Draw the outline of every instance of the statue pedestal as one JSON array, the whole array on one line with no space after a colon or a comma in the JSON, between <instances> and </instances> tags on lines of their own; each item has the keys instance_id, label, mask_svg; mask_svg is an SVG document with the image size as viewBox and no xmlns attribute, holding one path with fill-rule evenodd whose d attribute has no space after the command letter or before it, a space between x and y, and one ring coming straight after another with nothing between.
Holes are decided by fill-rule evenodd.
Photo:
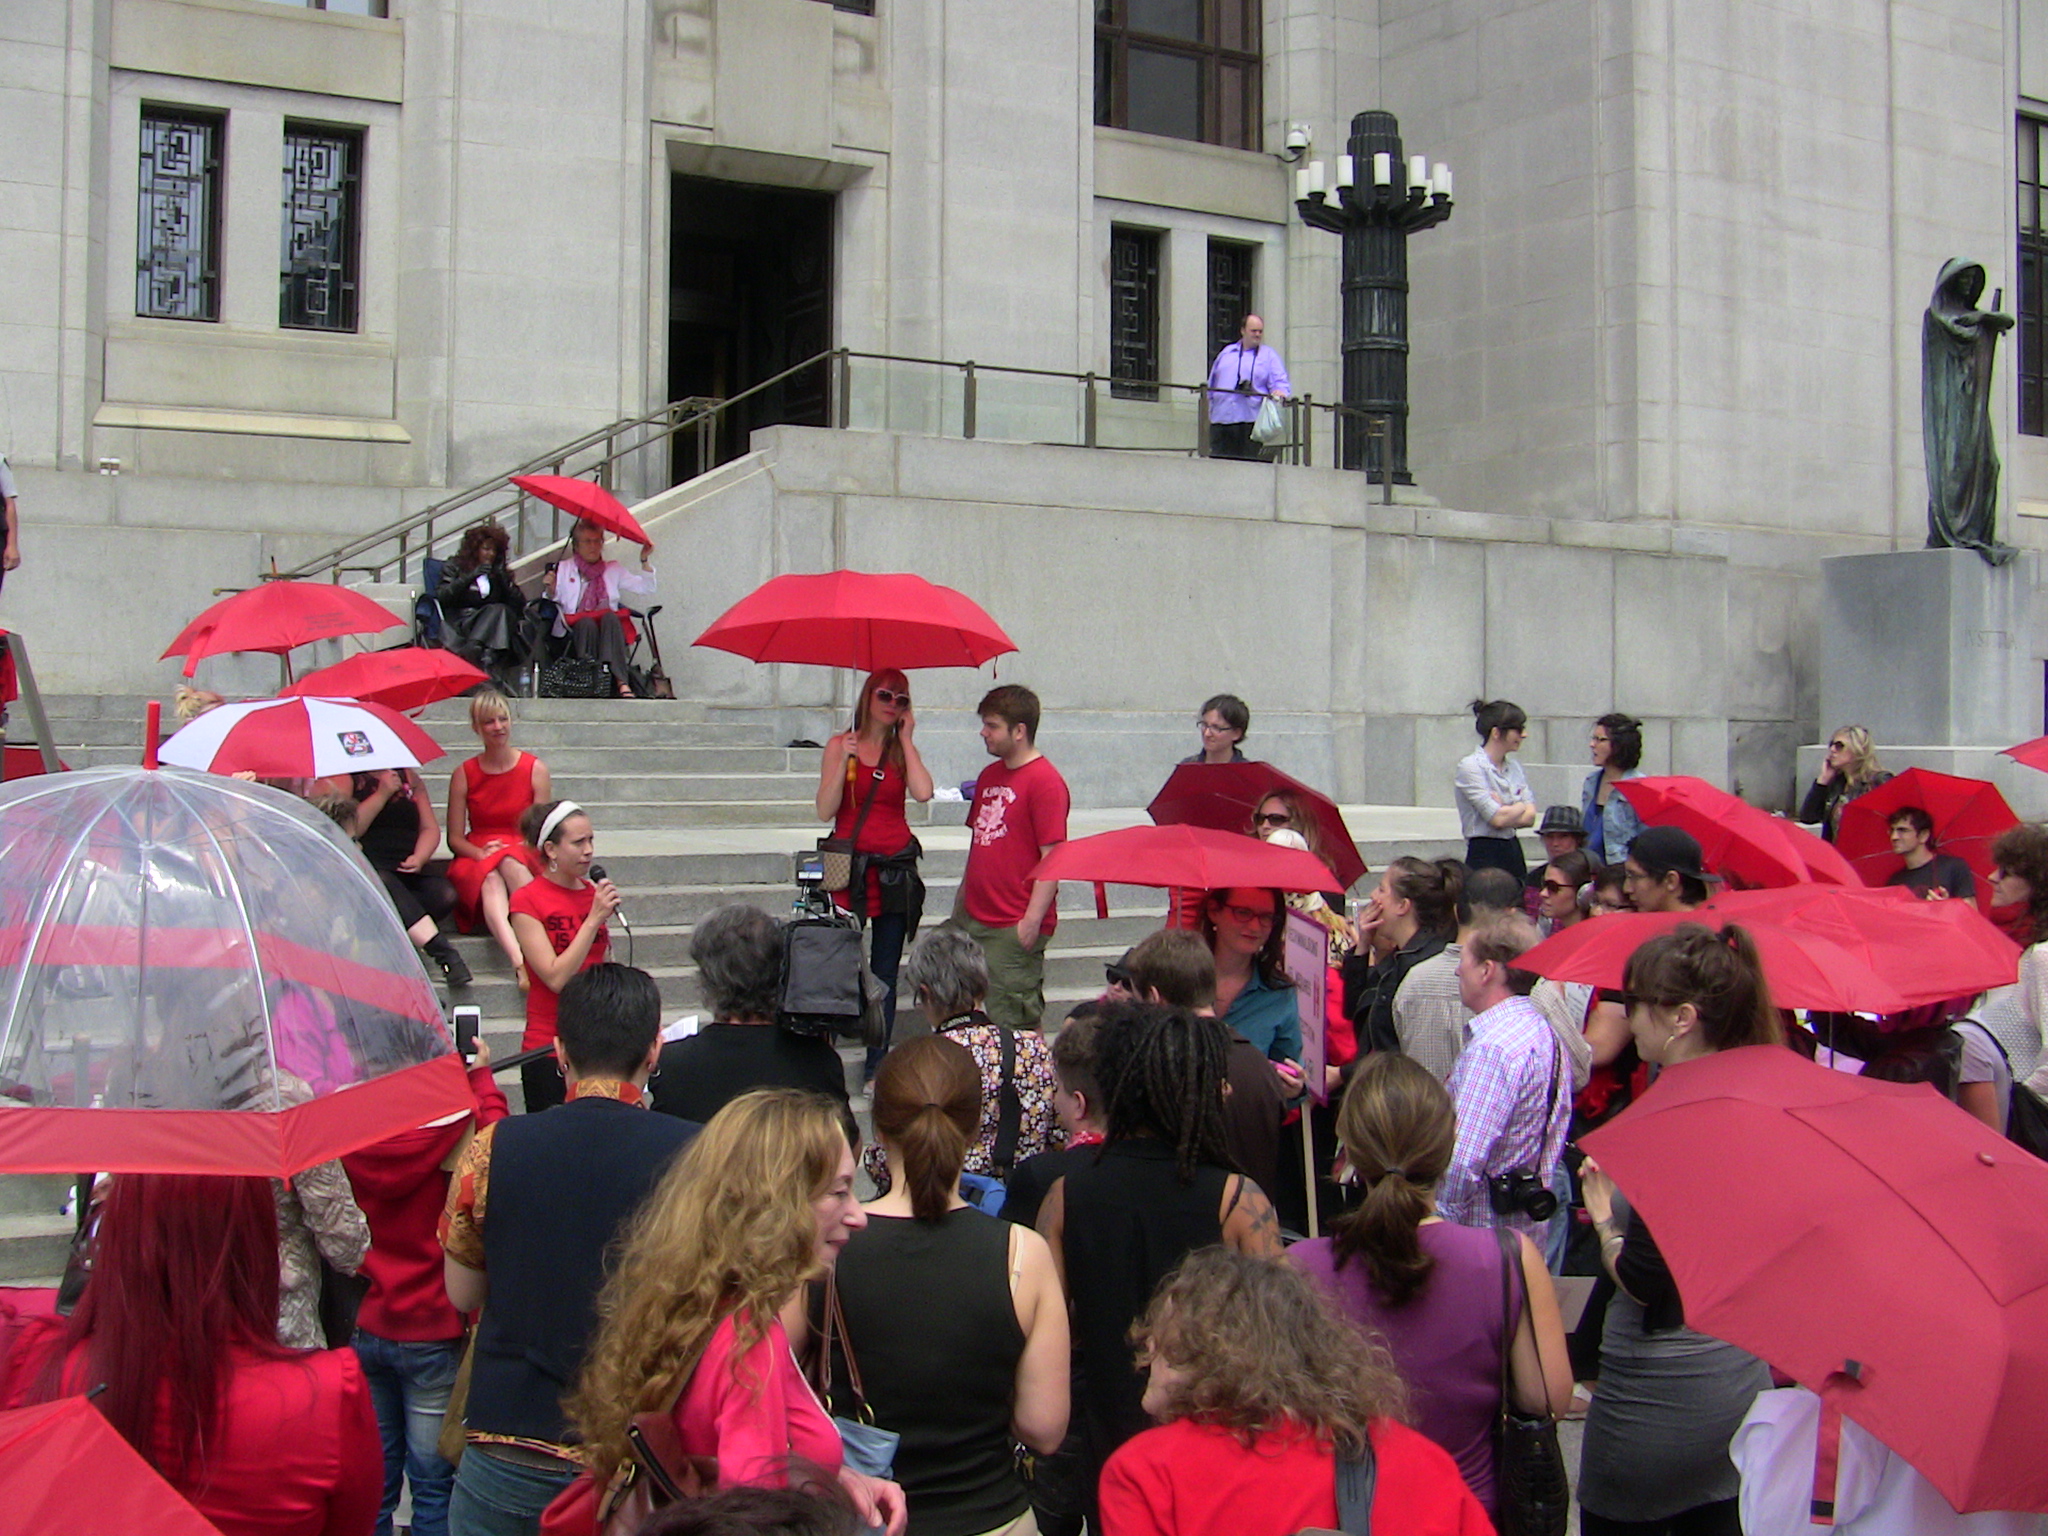
<instances>
[{"instance_id":1,"label":"statue pedestal","mask_svg":"<svg viewBox=\"0 0 2048 1536\"><path fill-rule=\"evenodd\" d=\"M2048 776L1996 756L2000 750L2044 734L2044 675L2034 602L2039 556L2023 553L2004 567L1992 568L1971 550L1927 549L1823 559L1823 582L1820 709L1823 730L1859 723L1870 728L1884 765L1894 771L1912 766L1996 781L2022 815L2048 813ZM1826 740L1799 753L1802 787L1817 772Z\"/></svg>"}]
</instances>

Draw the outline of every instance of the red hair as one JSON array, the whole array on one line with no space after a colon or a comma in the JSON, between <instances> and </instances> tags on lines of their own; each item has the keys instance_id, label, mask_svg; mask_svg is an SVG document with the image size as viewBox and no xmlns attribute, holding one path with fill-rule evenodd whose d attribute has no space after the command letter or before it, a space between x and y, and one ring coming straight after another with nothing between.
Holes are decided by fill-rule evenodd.
<instances>
[{"instance_id":1,"label":"red hair","mask_svg":"<svg viewBox=\"0 0 2048 1536\"><path fill-rule=\"evenodd\" d=\"M114 1177L107 1191L95 1240L93 1274L34 1395L38 1401L100 1388L93 1400L115 1429L170 1482L184 1491L204 1484L206 1446L217 1439L236 1350L274 1359L295 1355L276 1339L280 1281L275 1202L269 1180L256 1177L127 1174Z\"/></svg>"}]
</instances>

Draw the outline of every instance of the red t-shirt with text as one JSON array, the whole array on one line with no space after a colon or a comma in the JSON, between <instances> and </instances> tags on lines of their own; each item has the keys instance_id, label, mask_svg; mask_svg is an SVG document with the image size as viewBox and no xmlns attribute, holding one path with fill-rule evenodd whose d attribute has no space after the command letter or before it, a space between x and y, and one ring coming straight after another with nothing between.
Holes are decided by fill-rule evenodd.
<instances>
[{"instance_id":1,"label":"red t-shirt with text","mask_svg":"<svg viewBox=\"0 0 2048 1536\"><path fill-rule=\"evenodd\" d=\"M535 878L514 893L509 903L510 913L531 915L541 923L556 954L561 954L569 947L593 906L596 887L588 882L571 891L546 878ZM527 996L527 1021L520 1048L524 1050L551 1043L557 1035L558 995L534 975ZM605 962L609 955L609 931L600 930L590 947L583 968Z\"/></svg>"},{"instance_id":2,"label":"red t-shirt with text","mask_svg":"<svg viewBox=\"0 0 2048 1536\"><path fill-rule=\"evenodd\" d=\"M1065 781L1047 758L1038 757L1013 770L993 761L980 774L968 820L970 843L962 885L963 906L970 917L989 926L1014 926L1026 913L1032 890L1031 873L1049 848L1066 840L1070 795ZM1056 910L1049 907L1041 931L1049 935L1055 927Z\"/></svg>"}]
</instances>

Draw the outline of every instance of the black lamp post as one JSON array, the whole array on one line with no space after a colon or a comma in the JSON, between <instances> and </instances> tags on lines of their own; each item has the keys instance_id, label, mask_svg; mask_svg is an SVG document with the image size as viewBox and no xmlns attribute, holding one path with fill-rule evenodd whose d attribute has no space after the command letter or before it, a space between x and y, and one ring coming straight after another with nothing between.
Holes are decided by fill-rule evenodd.
<instances>
[{"instance_id":1,"label":"black lamp post","mask_svg":"<svg viewBox=\"0 0 2048 1536\"><path fill-rule=\"evenodd\" d=\"M1407 238L1446 220L1452 211L1451 173L1441 162L1432 171L1423 155L1405 161L1397 117L1388 111L1370 110L1354 116L1346 153L1338 159L1336 175L1326 183L1326 166L1319 159L1296 171L1296 208L1306 225L1342 235L1341 310L1342 399L1346 406L1370 415L1344 415L1339 432L1339 464L1346 469L1368 469L1377 480L1386 472L1382 454L1390 455L1393 481L1413 484L1406 460L1408 324ZM1371 416L1388 418L1384 440L1372 432Z\"/></svg>"}]
</instances>

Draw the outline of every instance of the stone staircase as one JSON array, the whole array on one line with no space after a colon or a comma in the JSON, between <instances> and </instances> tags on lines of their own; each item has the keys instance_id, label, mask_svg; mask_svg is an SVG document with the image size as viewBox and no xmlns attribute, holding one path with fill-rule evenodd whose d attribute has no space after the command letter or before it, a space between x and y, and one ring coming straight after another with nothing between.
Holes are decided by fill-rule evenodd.
<instances>
[{"instance_id":1,"label":"stone staircase","mask_svg":"<svg viewBox=\"0 0 2048 1536\"><path fill-rule=\"evenodd\" d=\"M824 832L812 809L821 752L783 744L774 712L726 709L689 701L520 700L513 742L548 762L557 794L587 807L594 821L599 859L624 892L632 933L614 929L614 955L650 971L662 989L665 1020L700 1011L697 973L688 953L695 923L718 906L738 900L786 915L795 897L793 860ZM1090 887L1070 884L1061 889L1059 927L1046 961L1047 1023L1053 1026L1073 1002L1100 994L1106 965L1160 924L1164 893L1140 887L1108 887L1109 916L1097 917ZM64 1180L0 1178L0 1281L53 1276L60 1270L70 1222L60 1215ZM74 768L140 761L145 699L140 696L55 696L45 702L61 757ZM448 999L479 1005L489 1046L500 1059L517 1049L525 1008L508 965L487 933L455 940L475 974L474 984ZM926 924L942 921L952 908L966 854L963 805L909 807L925 848ZM1432 857L1458 851L1454 819L1446 813L1389 811L1358 845L1372 868L1410 851ZM448 753L421 771L439 816L445 814L448 773L479 748L469 729L466 700L433 705L419 719ZM1072 829L1076 836L1142 821L1142 811L1077 810ZM17 712L12 739L27 739L27 721ZM934 768L973 772L951 761ZM906 1009L901 1028L918 1028ZM516 1077L500 1079L516 1095Z\"/></svg>"}]
</instances>

